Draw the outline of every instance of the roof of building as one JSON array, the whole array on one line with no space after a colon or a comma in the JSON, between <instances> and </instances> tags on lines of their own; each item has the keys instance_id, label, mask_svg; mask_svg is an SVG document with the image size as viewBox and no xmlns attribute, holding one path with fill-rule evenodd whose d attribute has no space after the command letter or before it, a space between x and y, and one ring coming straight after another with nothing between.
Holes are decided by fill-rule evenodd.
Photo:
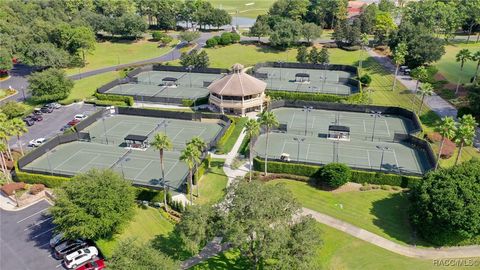
<instances>
[{"instance_id":1,"label":"roof of building","mask_svg":"<svg viewBox=\"0 0 480 270\"><path fill-rule=\"evenodd\" d=\"M147 140L148 138L149 137L142 135L138 135L131 134L127 135L124 139L125 140L134 141L143 142Z\"/></svg>"},{"instance_id":2,"label":"roof of building","mask_svg":"<svg viewBox=\"0 0 480 270\"><path fill-rule=\"evenodd\" d=\"M164 81L176 81L179 79L172 77L165 77L161 80Z\"/></svg>"},{"instance_id":3,"label":"roof of building","mask_svg":"<svg viewBox=\"0 0 480 270\"><path fill-rule=\"evenodd\" d=\"M224 96L246 96L258 94L263 93L265 90L267 85L265 82L247 74L243 70L243 66L240 64L236 64L232 66L232 73L229 74L212 82L208 87L209 91L216 94Z\"/></svg>"},{"instance_id":4,"label":"roof of building","mask_svg":"<svg viewBox=\"0 0 480 270\"><path fill-rule=\"evenodd\" d=\"M295 77L309 77L311 76L307 73L296 73Z\"/></svg>"},{"instance_id":5,"label":"roof of building","mask_svg":"<svg viewBox=\"0 0 480 270\"><path fill-rule=\"evenodd\" d=\"M346 132L350 132L350 128L346 126L336 125L330 125L329 127L329 131L333 131Z\"/></svg>"}]
</instances>

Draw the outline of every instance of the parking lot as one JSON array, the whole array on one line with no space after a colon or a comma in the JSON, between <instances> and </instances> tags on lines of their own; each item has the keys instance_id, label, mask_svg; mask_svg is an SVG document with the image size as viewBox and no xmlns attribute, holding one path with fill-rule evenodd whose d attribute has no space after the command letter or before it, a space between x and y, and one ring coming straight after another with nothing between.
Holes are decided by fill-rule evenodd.
<instances>
[{"instance_id":1,"label":"parking lot","mask_svg":"<svg viewBox=\"0 0 480 270\"><path fill-rule=\"evenodd\" d=\"M20 139L23 147L27 146L29 141L39 138L49 138L59 133L63 132L59 130L70 121L77 114L82 114L84 113L88 115L92 114L95 110L94 106L90 104L79 103L75 103L67 106L63 106L59 109L54 110L52 113L43 113L43 120L35 123L33 126L28 127L29 132L23 135ZM16 137L12 137L10 141L10 145L15 148L17 147L17 141Z\"/></svg>"},{"instance_id":2,"label":"parking lot","mask_svg":"<svg viewBox=\"0 0 480 270\"><path fill-rule=\"evenodd\" d=\"M62 261L52 258L52 253L49 245L49 241L52 236L54 228L51 218L48 213L49 203L45 201L41 201L23 210L17 211L5 211L0 209L0 269L16 269L20 270L39 269L65 269L62 265Z\"/></svg>"}]
</instances>

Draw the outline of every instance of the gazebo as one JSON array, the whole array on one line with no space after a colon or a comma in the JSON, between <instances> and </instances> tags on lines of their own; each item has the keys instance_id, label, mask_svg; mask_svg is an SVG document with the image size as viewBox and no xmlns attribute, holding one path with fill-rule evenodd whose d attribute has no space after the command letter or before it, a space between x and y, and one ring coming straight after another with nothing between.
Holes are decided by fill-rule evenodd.
<instances>
[{"instance_id":1,"label":"gazebo","mask_svg":"<svg viewBox=\"0 0 480 270\"><path fill-rule=\"evenodd\" d=\"M336 125L329 125L328 132L328 139L337 140L350 141L350 129L348 126Z\"/></svg>"},{"instance_id":2,"label":"gazebo","mask_svg":"<svg viewBox=\"0 0 480 270\"><path fill-rule=\"evenodd\" d=\"M172 86L177 86L177 83L178 79L173 77L164 77L162 80L162 85L165 86L174 87Z\"/></svg>"},{"instance_id":3,"label":"gazebo","mask_svg":"<svg viewBox=\"0 0 480 270\"><path fill-rule=\"evenodd\" d=\"M223 113L230 113L242 115L251 111L262 111L265 98L265 90L267 85L265 82L247 74L243 71L244 67L240 64L235 64L232 68L232 72L225 76L212 82L208 87L209 91L210 91L209 104Z\"/></svg>"},{"instance_id":4,"label":"gazebo","mask_svg":"<svg viewBox=\"0 0 480 270\"><path fill-rule=\"evenodd\" d=\"M307 73L297 73L295 76L295 82L300 83L309 83L310 81L310 75Z\"/></svg>"},{"instance_id":5,"label":"gazebo","mask_svg":"<svg viewBox=\"0 0 480 270\"><path fill-rule=\"evenodd\" d=\"M139 135L129 134L124 139L125 143L129 148L144 149L148 147L148 137L143 135Z\"/></svg>"}]
</instances>

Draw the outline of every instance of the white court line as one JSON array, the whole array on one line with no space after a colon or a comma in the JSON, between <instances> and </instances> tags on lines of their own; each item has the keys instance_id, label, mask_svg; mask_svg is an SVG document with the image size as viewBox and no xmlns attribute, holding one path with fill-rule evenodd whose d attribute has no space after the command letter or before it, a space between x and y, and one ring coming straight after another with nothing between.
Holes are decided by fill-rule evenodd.
<instances>
[{"instance_id":1,"label":"white court line","mask_svg":"<svg viewBox=\"0 0 480 270\"><path fill-rule=\"evenodd\" d=\"M62 162L58 165L53 168L53 170L55 170L63 165L69 161L73 158L77 156L77 154L81 152L80 150L79 152L75 153L71 156Z\"/></svg>"},{"instance_id":2,"label":"white court line","mask_svg":"<svg viewBox=\"0 0 480 270\"><path fill-rule=\"evenodd\" d=\"M295 117L296 112L295 110L291 119L289 127L292 127L293 125L293 124Z\"/></svg>"},{"instance_id":3,"label":"white court line","mask_svg":"<svg viewBox=\"0 0 480 270\"><path fill-rule=\"evenodd\" d=\"M93 158L83 166L79 169L77 173L82 171L83 169L89 165L96 159L101 155L97 154L95 154L97 155Z\"/></svg>"},{"instance_id":4,"label":"white court line","mask_svg":"<svg viewBox=\"0 0 480 270\"><path fill-rule=\"evenodd\" d=\"M366 124L364 119L363 121L363 125L365 134L367 132L366 128Z\"/></svg>"},{"instance_id":5,"label":"white court line","mask_svg":"<svg viewBox=\"0 0 480 270\"><path fill-rule=\"evenodd\" d=\"M367 150L367 155L369 167L372 167L371 164L369 150Z\"/></svg>"},{"instance_id":6,"label":"white court line","mask_svg":"<svg viewBox=\"0 0 480 270\"><path fill-rule=\"evenodd\" d=\"M384 119L383 119L385 123L387 131L388 136L390 136L390 134L388 124L386 120Z\"/></svg>"},{"instance_id":7,"label":"white court line","mask_svg":"<svg viewBox=\"0 0 480 270\"><path fill-rule=\"evenodd\" d=\"M142 170L136 175L135 175L134 179L137 179L138 176L145 171L145 170L153 161L154 160L150 160L146 166L144 166Z\"/></svg>"},{"instance_id":8,"label":"white court line","mask_svg":"<svg viewBox=\"0 0 480 270\"><path fill-rule=\"evenodd\" d=\"M169 175L169 174L174 167L176 166L179 161L180 160L176 160L175 164L172 166L171 167L167 172L165 175L165 176Z\"/></svg>"},{"instance_id":9,"label":"white court line","mask_svg":"<svg viewBox=\"0 0 480 270\"><path fill-rule=\"evenodd\" d=\"M179 137L177 136L186 128L183 128L170 140L173 141L177 138L175 137Z\"/></svg>"},{"instance_id":10,"label":"white court line","mask_svg":"<svg viewBox=\"0 0 480 270\"><path fill-rule=\"evenodd\" d=\"M47 221L53 219L53 217L50 217L41 221L30 225L25 228L24 231L26 231L30 229Z\"/></svg>"},{"instance_id":11,"label":"white court line","mask_svg":"<svg viewBox=\"0 0 480 270\"><path fill-rule=\"evenodd\" d=\"M37 237L49 232L55 229L55 227L54 227L52 228L51 228L43 232L32 237L32 239L38 238Z\"/></svg>"},{"instance_id":12,"label":"white court line","mask_svg":"<svg viewBox=\"0 0 480 270\"><path fill-rule=\"evenodd\" d=\"M283 146L281 151L280 154L284 153L284 149L287 142L284 140Z\"/></svg>"},{"instance_id":13,"label":"white court line","mask_svg":"<svg viewBox=\"0 0 480 270\"><path fill-rule=\"evenodd\" d=\"M311 144L308 144L307 150L306 153L306 160L308 160L308 157L310 149Z\"/></svg>"},{"instance_id":14,"label":"white court line","mask_svg":"<svg viewBox=\"0 0 480 270\"><path fill-rule=\"evenodd\" d=\"M400 170L400 169L397 158L396 154L395 149L392 149L392 153L393 152L396 164L398 170Z\"/></svg>"},{"instance_id":15,"label":"white court line","mask_svg":"<svg viewBox=\"0 0 480 270\"><path fill-rule=\"evenodd\" d=\"M311 127L313 130L314 126L314 125L316 117L314 115L313 117L312 121L313 119Z\"/></svg>"},{"instance_id":16,"label":"white court line","mask_svg":"<svg viewBox=\"0 0 480 270\"><path fill-rule=\"evenodd\" d=\"M22 222L34 216L47 210L49 209L47 208L44 209L39 211L33 214L28 216L25 218L18 221L17 220L17 224Z\"/></svg>"}]
</instances>

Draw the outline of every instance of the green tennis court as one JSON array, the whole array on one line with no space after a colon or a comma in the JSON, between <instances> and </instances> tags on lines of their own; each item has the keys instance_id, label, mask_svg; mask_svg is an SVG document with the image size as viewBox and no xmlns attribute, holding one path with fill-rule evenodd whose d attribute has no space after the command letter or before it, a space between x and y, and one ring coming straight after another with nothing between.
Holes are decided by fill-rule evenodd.
<instances>
[{"instance_id":1,"label":"green tennis court","mask_svg":"<svg viewBox=\"0 0 480 270\"><path fill-rule=\"evenodd\" d=\"M341 111L321 110L310 110L308 113L300 108L292 108L284 107L271 110L277 117L280 123L287 125L287 132L295 134L304 135L306 130L309 135L317 136L319 134L327 134L329 125L341 125L350 127L350 135L352 139L367 140L374 138L374 141L385 141L392 140L395 133L408 134L413 130L413 123L408 119L402 117L390 115L381 115L377 119L372 113L362 113Z\"/></svg>"},{"instance_id":2,"label":"green tennis court","mask_svg":"<svg viewBox=\"0 0 480 270\"><path fill-rule=\"evenodd\" d=\"M147 71L139 74L135 76L138 80L139 83L146 84L152 84L157 85L162 83L164 78L176 78L179 86L186 87L204 87L204 82L209 83L223 76L221 74L217 74L188 72L159 71Z\"/></svg>"},{"instance_id":3,"label":"green tennis court","mask_svg":"<svg viewBox=\"0 0 480 270\"><path fill-rule=\"evenodd\" d=\"M347 84L348 79L354 78L356 75L346 71L311 69L284 68L272 67L260 67L254 72L264 74L263 80L268 84L267 88L273 90L294 91L301 92L320 93L344 95L348 95L359 90L353 85ZM298 81L299 76L308 76L307 82L300 82ZM300 77L305 79L306 77Z\"/></svg>"},{"instance_id":4,"label":"green tennis court","mask_svg":"<svg viewBox=\"0 0 480 270\"><path fill-rule=\"evenodd\" d=\"M83 131L90 132L91 142L77 141L60 145L28 164L23 168L50 173L68 175L73 175L95 168L110 168L124 175L126 179L132 180L134 184L152 187L161 187L161 173L159 157L159 152L150 147L146 149L127 149L123 143L123 138L130 134L148 136L150 142L155 133L165 132L173 142L173 150L165 152L164 160L166 175L167 185L176 190L180 188L188 172L188 168L184 162L179 161L180 151L184 149L186 142L195 136L201 137L209 144L222 129L222 123L208 122L196 122L184 120L125 115L114 115L95 122Z\"/></svg>"},{"instance_id":5,"label":"green tennis court","mask_svg":"<svg viewBox=\"0 0 480 270\"><path fill-rule=\"evenodd\" d=\"M364 169L379 170L387 172L422 174L430 169L427 157L425 153L405 144L389 142L375 142L354 140L348 141L336 141L310 136L301 136L292 134L278 133L270 133L269 138L268 157L272 159L279 159L283 153L289 154L292 161L296 161L321 164L327 164L333 162L337 162L344 163L351 167ZM255 145L254 150L259 157L265 157L266 139L266 135L262 134L258 139Z\"/></svg>"}]
</instances>

